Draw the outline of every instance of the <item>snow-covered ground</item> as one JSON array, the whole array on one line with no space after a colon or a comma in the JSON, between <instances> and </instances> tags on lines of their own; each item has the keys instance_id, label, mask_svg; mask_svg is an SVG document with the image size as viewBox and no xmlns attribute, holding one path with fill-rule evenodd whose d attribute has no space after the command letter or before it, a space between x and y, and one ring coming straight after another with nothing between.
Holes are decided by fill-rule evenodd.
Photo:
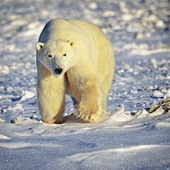
<instances>
[{"instance_id":1,"label":"snow-covered ground","mask_svg":"<svg viewBox=\"0 0 170 170\"><path fill-rule=\"evenodd\" d=\"M43 170L64 169L79 169L83 170L106 169L161 169L170 170L170 106L168 98L170 98L170 64L170 4L169 0L114 0L96 1L85 0L81 1L77 0L28 0L30 1L20 0L15 1L9 0L2 0L0 3L0 170L22 170L39 169ZM59 125L49 125L41 122L37 107L36 84L35 44L44 25L52 18L73 18L82 19L97 24L107 34L113 45L115 52L116 65L115 76L108 98L108 112L103 122L96 124L83 123L69 116L73 110L70 98L67 96L67 104L66 113L67 119L66 123ZM150 107L159 103L160 107L152 108L153 111L149 112ZM166 99L165 103L161 103L162 99Z\"/></svg>"}]
</instances>

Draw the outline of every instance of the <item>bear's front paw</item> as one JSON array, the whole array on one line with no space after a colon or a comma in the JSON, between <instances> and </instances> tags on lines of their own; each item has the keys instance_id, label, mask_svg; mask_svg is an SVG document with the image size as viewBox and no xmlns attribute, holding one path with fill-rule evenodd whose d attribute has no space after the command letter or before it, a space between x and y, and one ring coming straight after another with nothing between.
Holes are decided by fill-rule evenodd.
<instances>
[{"instance_id":1,"label":"bear's front paw","mask_svg":"<svg viewBox=\"0 0 170 170\"><path fill-rule=\"evenodd\" d=\"M65 123L65 119L59 120L54 120L56 119L52 120L43 120L44 123L51 124L61 124Z\"/></svg>"},{"instance_id":2,"label":"bear's front paw","mask_svg":"<svg viewBox=\"0 0 170 170\"><path fill-rule=\"evenodd\" d=\"M95 123L99 122L103 120L104 112L103 110L99 109L99 107L97 105L92 107L89 106L91 105L77 105L75 108L74 112L73 110L73 115L77 116L76 117L81 119L87 122L94 123Z\"/></svg>"}]
</instances>

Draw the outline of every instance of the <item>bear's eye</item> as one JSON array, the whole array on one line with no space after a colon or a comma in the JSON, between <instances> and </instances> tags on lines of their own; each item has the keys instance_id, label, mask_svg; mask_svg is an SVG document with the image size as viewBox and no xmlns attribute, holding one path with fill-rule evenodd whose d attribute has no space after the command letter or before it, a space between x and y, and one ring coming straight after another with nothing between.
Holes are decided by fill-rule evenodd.
<instances>
[{"instance_id":1,"label":"bear's eye","mask_svg":"<svg viewBox=\"0 0 170 170\"><path fill-rule=\"evenodd\" d=\"M48 55L49 58L52 58L52 55Z\"/></svg>"},{"instance_id":2,"label":"bear's eye","mask_svg":"<svg viewBox=\"0 0 170 170\"><path fill-rule=\"evenodd\" d=\"M65 54L67 53L63 54L64 58L67 54Z\"/></svg>"}]
</instances>

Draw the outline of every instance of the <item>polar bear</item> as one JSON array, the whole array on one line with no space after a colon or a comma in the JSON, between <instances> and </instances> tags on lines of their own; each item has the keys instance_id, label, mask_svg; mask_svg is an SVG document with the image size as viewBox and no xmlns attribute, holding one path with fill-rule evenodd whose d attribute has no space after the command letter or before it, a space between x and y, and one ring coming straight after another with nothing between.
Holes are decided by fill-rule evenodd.
<instances>
[{"instance_id":1,"label":"polar bear","mask_svg":"<svg viewBox=\"0 0 170 170\"><path fill-rule=\"evenodd\" d=\"M73 114L86 122L98 122L102 121L106 108L107 97L112 81L114 73L114 55L111 43L102 31L96 25L80 20L71 20L53 19L46 24L40 35L38 43L36 45L36 53L37 69L38 79L37 86L38 106L43 122L52 124L55 123L64 123L64 117L63 115L65 106L65 94L69 94L72 98L74 103L74 109Z\"/></svg>"}]
</instances>

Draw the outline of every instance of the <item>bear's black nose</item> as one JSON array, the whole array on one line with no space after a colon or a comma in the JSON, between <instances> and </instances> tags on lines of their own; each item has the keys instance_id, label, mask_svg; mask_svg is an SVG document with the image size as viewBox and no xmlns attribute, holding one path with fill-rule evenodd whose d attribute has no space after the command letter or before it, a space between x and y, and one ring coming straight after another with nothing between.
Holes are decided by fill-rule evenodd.
<instances>
[{"instance_id":1,"label":"bear's black nose","mask_svg":"<svg viewBox=\"0 0 170 170\"><path fill-rule=\"evenodd\" d=\"M63 69L59 67L55 69L55 73L59 75L60 74L62 74L60 73L64 70Z\"/></svg>"}]
</instances>

